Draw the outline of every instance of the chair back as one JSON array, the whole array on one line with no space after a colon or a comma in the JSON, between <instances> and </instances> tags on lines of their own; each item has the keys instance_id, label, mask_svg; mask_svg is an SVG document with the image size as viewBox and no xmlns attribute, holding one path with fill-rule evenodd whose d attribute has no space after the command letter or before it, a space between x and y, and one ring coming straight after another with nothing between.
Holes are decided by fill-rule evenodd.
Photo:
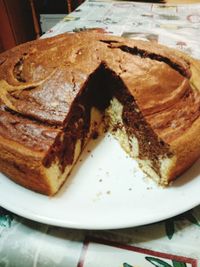
<instances>
[{"instance_id":1,"label":"chair back","mask_svg":"<svg viewBox=\"0 0 200 267\"><path fill-rule=\"evenodd\" d=\"M86 0L66 0L67 2L68 13L72 12L75 8L84 2Z\"/></svg>"}]
</instances>

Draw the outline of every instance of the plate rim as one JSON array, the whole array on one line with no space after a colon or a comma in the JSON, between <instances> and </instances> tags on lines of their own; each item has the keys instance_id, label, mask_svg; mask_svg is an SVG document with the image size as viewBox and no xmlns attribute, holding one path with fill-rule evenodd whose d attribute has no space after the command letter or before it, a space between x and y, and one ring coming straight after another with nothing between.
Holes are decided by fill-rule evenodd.
<instances>
[{"instance_id":1,"label":"plate rim","mask_svg":"<svg viewBox=\"0 0 200 267\"><path fill-rule=\"evenodd\" d=\"M8 205L2 204L0 199L0 206L5 209L16 215L21 217L35 222L49 225L57 227L69 228L79 230L114 230L121 229L130 228L148 225L155 223L158 223L173 217L184 213L200 205L200 202L196 201L196 203L191 203L193 204L189 205L177 213L176 211L172 212L171 214L163 215L159 217L154 218L156 219L151 218L144 223L140 223L139 220L137 223L131 222L118 224L110 226L107 224L103 226L97 225L99 226L90 226L90 224L76 223L64 220L58 220L39 215L35 215L32 213L27 214L22 211L19 210L17 211L13 208Z\"/></svg>"},{"instance_id":2,"label":"plate rim","mask_svg":"<svg viewBox=\"0 0 200 267\"><path fill-rule=\"evenodd\" d=\"M77 170L81 170L78 165L75 171L75 175L72 179L68 179L61 189L58 194L52 197L43 195L32 191L21 186L10 179L4 174L0 172L0 206L17 215L36 222L60 227L77 229L94 230L104 230L128 228L146 225L166 220L192 209L200 204L200 199L198 191L200 180L200 159L187 171L182 175L185 177L180 177L174 187L169 187L169 191L164 192L153 182L147 184L141 175L141 170L137 168L140 172L135 172L129 177L130 173L129 166L131 162L131 169L134 162L132 158L127 159L124 155L127 155L116 140L108 137L108 139L104 138L105 142L103 145L111 144L110 141L115 140L110 147L110 154L102 160L102 153L104 147L97 146L97 148L95 156L87 157L86 164L81 165L83 168L77 176ZM115 172L111 172L110 183L105 178L104 191L109 185L113 186L113 182L117 181L114 177L119 172L120 183L116 185L115 190L113 190L113 194L109 200L105 197L96 200L103 200L95 203L92 199L99 190L99 184L94 178L99 159L101 160L101 166L105 167L104 172L106 171L108 166L113 170L113 165L107 160L120 151L117 157L120 162L119 166L114 168ZM109 204L109 211L113 210L113 213L109 214L102 218L100 216L105 214L105 208L101 205ZM83 204L84 211L78 210L83 196L85 200L85 192L89 196ZM126 196L130 181L137 191L132 191L131 194ZM170 197L170 202L165 200L158 206L156 200L162 201L163 197ZM90 220L91 212L99 208L96 214L96 218ZM90 168L88 176L88 161L95 165L94 169ZM121 201L118 194L125 194L125 202ZM54 211L57 204L61 204L61 209L57 212ZM126 184L122 178L121 180L121 175L128 175ZM139 205L135 206L135 197L141 202L141 206ZM113 209L113 200L119 205ZM70 213L72 207L69 205L74 205L75 212ZM121 217L118 216L118 208L121 207ZM191 195L191 189L195 194L188 200L188 196ZM150 185L155 185L151 190L147 190ZM77 190L81 190L81 194L76 195ZM28 204L22 202L28 198ZM66 182L73 179L73 183ZM174 200L178 200L174 207ZM86 174L89 178L83 179ZM81 220L85 213L86 218ZM9 195L15 193L13 198ZM128 172L123 172L125 167ZM66 190L72 185L71 190ZM85 185L89 191L85 191ZM120 186L125 184L124 189ZM41 205L39 210L37 204ZM93 184L88 185L92 180ZM164 213L162 207L164 203ZM133 175L136 180L133 180ZM80 183L80 178L83 183ZM178 199L173 199L177 197L178 195ZM16 203L16 196L18 199ZM143 198L147 195L147 198Z\"/></svg>"}]
</instances>

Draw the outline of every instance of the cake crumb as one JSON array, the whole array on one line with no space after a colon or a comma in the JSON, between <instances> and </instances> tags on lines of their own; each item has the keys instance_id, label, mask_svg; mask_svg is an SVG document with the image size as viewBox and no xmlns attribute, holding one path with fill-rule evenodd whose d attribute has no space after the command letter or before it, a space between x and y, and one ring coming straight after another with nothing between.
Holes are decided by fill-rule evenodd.
<instances>
[{"instance_id":1,"label":"cake crumb","mask_svg":"<svg viewBox=\"0 0 200 267\"><path fill-rule=\"evenodd\" d=\"M147 190L152 190L152 187L147 187Z\"/></svg>"},{"instance_id":2,"label":"cake crumb","mask_svg":"<svg viewBox=\"0 0 200 267\"><path fill-rule=\"evenodd\" d=\"M111 194L111 191L109 190L105 193L109 195Z\"/></svg>"},{"instance_id":3,"label":"cake crumb","mask_svg":"<svg viewBox=\"0 0 200 267\"><path fill-rule=\"evenodd\" d=\"M93 140L95 140L99 137L99 133L96 131L94 131L91 136Z\"/></svg>"}]
</instances>

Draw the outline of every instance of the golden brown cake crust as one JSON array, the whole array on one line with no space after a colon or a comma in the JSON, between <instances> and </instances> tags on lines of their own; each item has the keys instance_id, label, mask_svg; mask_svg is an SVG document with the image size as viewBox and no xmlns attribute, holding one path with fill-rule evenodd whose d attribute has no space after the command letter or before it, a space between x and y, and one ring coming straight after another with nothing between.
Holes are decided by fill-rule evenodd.
<instances>
[{"instance_id":1,"label":"golden brown cake crust","mask_svg":"<svg viewBox=\"0 0 200 267\"><path fill-rule=\"evenodd\" d=\"M84 32L75 34L64 34L52 38L42 39L24 44L5 52L0 55L0 162L0 170L22 185L45 194L52 194L48 179L44 173L45 161L49 153L54 153L55 139L65 130L71 115L70 111L75 100L81 97L84 88L91 76L98 68L102 64L122 80L129 94L133 96L145 119L155 133L170 147L170 151L175 155L174 162L174 167L169 170L168 181L172 180L191 165L200 155L200 62L180 52L157 44L153 46L148 42L127 39L90 32ZM28 157L26 153L32 153Z\"/></svg>"}]
</instances>

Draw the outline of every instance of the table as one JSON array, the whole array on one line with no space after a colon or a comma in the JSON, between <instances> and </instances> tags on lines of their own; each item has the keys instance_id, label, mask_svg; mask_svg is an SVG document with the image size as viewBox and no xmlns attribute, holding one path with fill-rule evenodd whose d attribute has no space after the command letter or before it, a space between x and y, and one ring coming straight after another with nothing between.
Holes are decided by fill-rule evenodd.
<instances>
[{"instance_id":1,"label":"table","mask_svg":"<svg viewBox=\"0 0 200 267\"><path fill-rule=\"evenodd\" d=\"M77 230L51 226L27 220L0 208L0 267L30 267L51 267L55 266L62 267L124 267L147 266L179 267L200 266L200 205L192 210L164 221L149 225L127 229L103 231ZM51 36L68 31L79 31L88 28L94 30L107 32L111 34L122 35L127 37L145 39L166 44L183 50L200 59L200 4L185 5L181 4L157 4L114 1L102 1L88 0L74 12L67 16L47 33L43 37Z\"/></svg>"}]
</instances>

